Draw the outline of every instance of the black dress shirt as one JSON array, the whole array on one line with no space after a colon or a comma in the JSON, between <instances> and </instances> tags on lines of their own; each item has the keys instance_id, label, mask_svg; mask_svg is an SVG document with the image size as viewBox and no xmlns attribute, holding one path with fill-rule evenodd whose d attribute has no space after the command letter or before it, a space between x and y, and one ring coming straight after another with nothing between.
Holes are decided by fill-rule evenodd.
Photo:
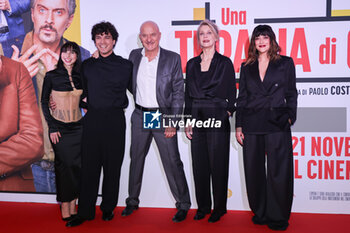
<instances>
[{"instance_id":1,"label":"black dress shirt","mask_svg":"<svg viewBox=\"0 0 350 233\"><path fill-rule=\"evenodd\" d=\"M82 76L84 88L84 96L87 96L88 106L89 110L102 110L123 109L128 106L128 99L126 94L126 90L132 78L132 63L125 59L113 53L107 57L98 56L100 57L98 59L90 58L84 61L82 65Z\"/></svg>"}]
</instances>

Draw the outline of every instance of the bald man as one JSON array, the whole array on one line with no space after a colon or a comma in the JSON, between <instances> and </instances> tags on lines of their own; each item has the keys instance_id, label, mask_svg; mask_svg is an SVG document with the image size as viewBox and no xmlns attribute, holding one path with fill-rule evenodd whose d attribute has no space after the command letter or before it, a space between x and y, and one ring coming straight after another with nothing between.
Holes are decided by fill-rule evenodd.
<instances>
[{"instance_id":1,"label":"bald man","mask_svg":"<svg viewBox=\"0 0 350 233\"><path fill-rule=\"evenodd\" d=\"M129 196L126 200L127 207L122 211L122 216L128 216L139 207L139 196L141 189L143 170L146 156L153 138L154 138L160 154L161 159L171 191L176 201L176 207L178 210L172 220L175 222L180 222L184 220L191 205L190 200L188 187L179 153L178 146L176 128L144 128L143 121L143 115L151 112L153 116L159 119L159 113L174 116L182 114L182 110L184 101L184 82L181 67L181 62L180 57L177 53L163 49L159 45L161 33L157 24L151 21L146 21L141 25L139 35L143 48L133 50L130 54L129 59L133 64L132 92L135 103L135 109L131 118L131 148L130 153L131 159L129 179Z\"/></svg>"}]
</instances>

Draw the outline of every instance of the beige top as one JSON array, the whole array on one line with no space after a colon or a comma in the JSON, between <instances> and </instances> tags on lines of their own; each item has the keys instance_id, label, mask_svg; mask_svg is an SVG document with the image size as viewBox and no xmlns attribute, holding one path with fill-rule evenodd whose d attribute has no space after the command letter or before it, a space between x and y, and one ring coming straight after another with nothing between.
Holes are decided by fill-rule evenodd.
<instances>
[{"instance_id":1,"label":"beige top","mask_svg":"<svg viewBox=\"0 0 350 233\"><path fill-rule=\"evenodd\" d=\"M81 90L77 90L74 86L73 91L58 91L52 90L51 94L53 100L56 104L56 109L51 112L51 114L56 120L67 123L79 121L82 117L82 115L81 111L79 107L80 100L80 96L81 96L83 91Z\"/></svg>"}]
</instances>

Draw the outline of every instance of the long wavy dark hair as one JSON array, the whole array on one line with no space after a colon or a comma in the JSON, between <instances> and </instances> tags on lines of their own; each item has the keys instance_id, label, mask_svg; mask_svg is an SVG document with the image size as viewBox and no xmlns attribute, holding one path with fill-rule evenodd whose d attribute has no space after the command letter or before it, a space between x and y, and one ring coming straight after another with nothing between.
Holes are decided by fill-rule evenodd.
<instances>
[{"instance_id":1,"label":"long wavy dark hair","mask_svg":"<svg viewBox=\"0 0 350 233\"><path fill-rule=\"evenodd\" d=\"M276 38L275 34L272 29L269 25L257 25L259 26L255 27L251 37L251 39L248 51L248 57L246 61L246 65L253 63L256 61L259 55L255 45L255 39L261 35L270 37L270 47L268 53L268 54L270 61L275 61L281 58L279 53L281 49L276 40Z\"/></svg>"},{"instance_id":2,"label":"long wavy dark hair","mask_svg":"<svg viewBox=\"0 0 350 233\"><path fill-rule=\"evenodd\" d=\"M60 69L64 68L65 69L63 61L61 56L63 52L71 51L77 54L77 59L74 64L73 69L72 71L79 72L80 72L80 67L82 62L81 59L81 54L79 46L74 42L68 41L66 43L61 46L59 59L57 64L57 68Z\"/></svg>"}]
</instances>

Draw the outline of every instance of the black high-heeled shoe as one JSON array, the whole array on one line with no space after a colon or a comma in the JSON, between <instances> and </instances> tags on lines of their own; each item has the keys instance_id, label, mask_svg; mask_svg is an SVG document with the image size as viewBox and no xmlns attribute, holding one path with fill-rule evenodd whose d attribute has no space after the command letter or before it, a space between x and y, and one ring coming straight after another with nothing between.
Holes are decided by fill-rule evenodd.
<instances>
[{"instance_id":1,"label":"black high-heeled shoe","mask_svg":"<svg viewBox=\"0 0 350 233\"><path fill-rule=\"evenodd\" d=\"M68 221L72 220L73 217L71 216L69 217L64 218L62 217L63 222L64 221Z\"/></svg>"},{"instance_id":2,"label":"black high-heeled shoe","mask_svg":"<svg viewBox=\"0 0 350 233\"><path fill-rule=\"evenodd\" d=\"M72 220L73 216L72 215L68 217L63 218L65 217L62 217L63 222L64 221L68 221ZM60 203L60 209L62 215L62 206Z\"/></svg>"}]
</instances>

